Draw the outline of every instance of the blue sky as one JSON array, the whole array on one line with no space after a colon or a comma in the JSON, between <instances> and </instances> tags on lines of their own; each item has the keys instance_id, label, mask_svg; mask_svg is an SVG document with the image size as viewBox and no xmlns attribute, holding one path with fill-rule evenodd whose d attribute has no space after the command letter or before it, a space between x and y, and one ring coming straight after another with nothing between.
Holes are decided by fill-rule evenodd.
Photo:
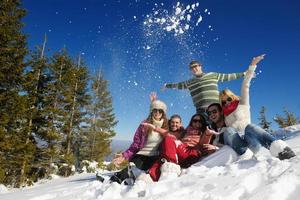
<instances>
[{"instance_id":1,"label":"blue sky","mask_svg":"<svg viewBox=\"0 0 300 200\"><path fill-rule=\"evenodd\" d=\"M195 111L188 91L170 90L160 91L161 86L166 82L179 82L193 77L187 66L192 59L200 60L204 65L204 72L212 71L225 73L236 72L241 72L246 70L253 56L265 53L267 58L257 67L258 75L252 83L250 90L252 121L257 124L258 113L262 106L266 106L268 121L276 114L283 114L284 107L300 116L299 70L300 64L300 2L295 0L285 1L280 0L268 1L209 0L189 1L179 1L115 0L24 0L22 6L28 10L28 14L24 19L25 25L24 30L29 36L28 40L30 48L41 44L45 33L48 37L49 55L65 46L73 56L81 53L92 73L101 67L109 84L109 88L113 98L114 111L119 122L116 128L116 139L131 140L135 130L141 121L147 117L149 110L149 92L157 91L159 98L166 102L168 106L168 116L177 113L183 117L185 126ZM176 16L176 11L182 11L189 5L190 7L186 12L190 11L189 17L185 14L177 27L185 30L180 34L167 28L165 24L160 24L158 20L167 19ZM241 80L224 83L220 83L220 89L229 88L240 95ZM273 121L273 128L277 128Z\"/></svg>"}]
</instances>

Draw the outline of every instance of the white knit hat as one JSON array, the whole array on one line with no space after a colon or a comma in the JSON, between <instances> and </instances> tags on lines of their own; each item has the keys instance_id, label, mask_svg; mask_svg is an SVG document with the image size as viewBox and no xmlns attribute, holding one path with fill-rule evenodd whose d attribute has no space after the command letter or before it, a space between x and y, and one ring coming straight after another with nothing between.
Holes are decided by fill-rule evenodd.
<instances>
[{"instance_id":1,"label":"white knit hat","mask_svg":"<svg viewBox=\"0 0 300 200\"><path fill-rule=\"evenodd\" d=\"M154 111L152 110L155 109L162 109L166 115L167 109L167 107L165 103L159 100L156 100L152 102L150 106L150 112Z\"/></svg>"}]
</instances>

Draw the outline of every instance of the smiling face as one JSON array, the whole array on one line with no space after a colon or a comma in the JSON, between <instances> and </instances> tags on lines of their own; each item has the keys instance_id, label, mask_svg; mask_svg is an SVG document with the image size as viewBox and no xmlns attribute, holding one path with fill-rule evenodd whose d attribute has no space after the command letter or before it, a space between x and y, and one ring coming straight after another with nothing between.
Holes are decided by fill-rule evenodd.
<instances>
[{"instance_id":1,"label":"smiling face","mask_svg":"<svg viewBox=\"0 0 300 200\"><path fill-rule=\"evenodd\" d=\"M228 89L223 89L225 90L221 91L219 96L221 103L221 105L226 107L227 106L232 103L232 102L240 100L239 99L239 97L235 95L232 91Z\"/></svg>"},{"instance_id":2,"label":"smiling face","mask_svg":"<svg viewBox=\"0 0 300 200\"><path fill-rule=\"evenodd\" d=\"M170 131L175 132L179 130L182 125L181 123L181 119L177 117L175 117L171 119L170 122Z\"/></svg>"},{"instance_id":3,"label":"smiling face","mask_svg":"<svg viewBox=\"0 0 300 200\"><path fill-rule=\"evenodd\" d=\"M209 107L207 111L207 112L209 119L210 120L216 124L220 123L220 121L223 121L223 116L222 111L220 111L218 107L214 105L214 106Z\"/></svg>"},{"instance_id":4,"label":"smiling face","mask_svg":"<svg viewBox=\"0 0 300 200\"><path fill-rule=\"evenodd\" d=\"M222 106L227 106L234 100L232 98L226 95L222 96L221 102Z\"/></svg>"},{"instance_id":5,"label":"smiling face","mask_svg":"<svg viewBox=\"0 0 300 200\"><path fill-rule=\"evenodd\" d=\"M203 73L202 68L202 66L198 65L192 65L194 66L190 67L190 69L194 75L201 75Z\"/></svg>"}]
</instances>

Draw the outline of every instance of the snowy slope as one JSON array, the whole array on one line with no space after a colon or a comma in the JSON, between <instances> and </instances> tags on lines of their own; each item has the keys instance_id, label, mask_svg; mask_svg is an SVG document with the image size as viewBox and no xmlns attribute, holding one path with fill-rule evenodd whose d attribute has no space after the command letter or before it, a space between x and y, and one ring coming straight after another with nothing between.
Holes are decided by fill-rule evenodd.
<instances>
[{"instance_id":1,"label":"snowy slope","mask_svg":"<svg viewBox=\"0 0 300 200\"><path fill-rule=\"evenodd\" d=\"M284 128L278 130L273 132L273 136L274 135L278 138L288 138L293 137L299 135L300 135L300 124L296 124L298 125L291 126Z\"/></svg>"},{"instance_id":2,"label":"snowy slope","mask_svg":"<svg viewBox=\"0 0 300 200\"><path fill-rule=\"evenodd\" d=\"M271 157L268 151L264 150L260 151L256 160L239 161L227 166L210 168L194 166L187 170L184 175L175 180L171 180L154 183L146 188L146 196L142 199L190 199L201 199L210 200L221 199L236 200L240 199L259 200L298 200L300 195L300 136L286 140L298 156L286 161L282 161ZM125 196L130 186L97 182L94 174L82 174L67 178L59 178L31 187L26 188L22 190L14 190L10 191L0 194L0 200L20 199L25 200L45 200L56 199L65 200L69 199L80 200L103 199L132 199Z\"/></svg>"}]
</instances>

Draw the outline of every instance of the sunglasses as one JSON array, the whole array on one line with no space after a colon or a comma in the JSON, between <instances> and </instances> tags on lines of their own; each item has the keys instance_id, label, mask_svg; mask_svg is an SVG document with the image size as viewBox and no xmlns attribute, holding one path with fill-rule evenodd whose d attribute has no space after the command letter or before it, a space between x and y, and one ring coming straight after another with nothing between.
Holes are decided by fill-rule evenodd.
<instances>
[{"instance_id":1,"label":"sunglasses","mask_svg":"<svg viewBox=\"0 0 300 200\"><path fill-rule=\"evenodd\" d=\"M161 114L163 114L165 112L161 109L153 109L153 113L158 112Z\"/></svg>"},{"instance_id":2,"label":"sunglasses","mask_svg":"<svg viewBox=\"0 0 300 200\"><path fill-rule=\"evenodd\" d=\"M199 119L193 119L192 122L194 123L198 123L196 122L201 123L201 120Z\"/></svg>"},{"instance_id":3,"label":"sunglasses","mask_svg":"<svg viewBox=\"0 0 300 200\"><path fill-rule=\"evenodd\" d=\"M224 105L227 103L225 102L231 102L233 99L231 97L227 97L227 99L226 100L222 100L221 104L222 102L222 105Z\"/></svg>"},{"instance_id":4,"label":"sunglasses","mask_svg":"<svg viewBox=\"0 0 300 200\"><path fill-rule=\"evenodd\" d=\"M209 116L213 114L216 114L218 111L215 109L214 109L210 111L207 111L207 115Z\"/></svg>"},{"instance_id":5,"label":"sunglasses","mask_svg":"<svg viewBox=\"0 0 300 200\"><path fill-rule=\"evenodd\" d=\"M192 65L191 67L190 65L190 70L192 70L192 69L197 67L201 67L201 65Z\"/></svg>"}]
</instances>

